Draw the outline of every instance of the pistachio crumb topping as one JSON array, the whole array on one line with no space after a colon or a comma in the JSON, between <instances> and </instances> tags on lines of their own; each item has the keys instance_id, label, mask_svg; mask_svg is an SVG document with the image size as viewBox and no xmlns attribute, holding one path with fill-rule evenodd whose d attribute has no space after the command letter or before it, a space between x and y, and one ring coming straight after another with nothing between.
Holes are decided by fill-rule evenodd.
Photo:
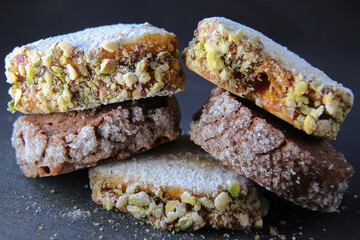
<instances>
[{"instance_id":1,"label":"pistachio crumb topping","mask_svg":"<svg viewBox=\"0 0 360 240\"><path fill-rule=\"evenodd\" d=\"M193 205L197 205L197 203L198 201L196 197L192 196L187 192L184 192L181 196L181 200L186 203Z\"/></svg>"},{"instance_id":2,"label":"pistachio crumb topping","mask_svg":"<svg viewBox=\"0 0 360 240\"><path fill-rule=\"evenodd\" d=\"M227 182L227 186L228 190L231 194L234 197L238 197L240 192L240 188L238 182L235 180L228 180Z\"/></svg>"},{"instance_id":3,"label":"pistachio crumb topping","mask_svg":"<svg viewBox=\"0 0 360 240\"><path fill-rule=\"evenodd\" d=\"M229 208L229 204L231 200L231 199L227 193L226 192L222 192L216 197L214 201L214 205L219 211L223 211Z\"/></svg>"},{"instance_id":4,"label":"pistachio crumb topping","mask_svg":"<svg viewBox=\"0 0 360 240\"><path fill-rule=\"evenodd\" d=\"M319 79L314 75L292 68L288 68L286 63L282 62L280 58L274 57L272 52L265 45L264 41L268 43L262 36L257 33L250 34L253 30L239 24L239 29L229 28L221 21L205 19L199 26L193 39L183 53L183 57L187 66L212 82L239 96L255 102L259 106L290 123L309 134L328 139L335 139L339 126L343 121L353 105L353 96L350 90L335 82L322 73ZM314 116L313 109L318 110L322 105L324 109L319 116ZM320 124L318 123L324 120L328 120L330 124ZM310 71L314 68L309 65ZM307 117L309 113L312 117Z\"/></svg>"}]
</instances>

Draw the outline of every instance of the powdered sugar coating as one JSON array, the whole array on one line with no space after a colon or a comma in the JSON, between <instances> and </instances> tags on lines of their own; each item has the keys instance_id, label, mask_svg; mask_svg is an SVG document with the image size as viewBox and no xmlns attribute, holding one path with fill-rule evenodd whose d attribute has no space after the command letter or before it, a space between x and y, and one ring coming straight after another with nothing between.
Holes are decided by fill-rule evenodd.
<instances>
[{"instance_id":1,"label":"powdered sugar coating","mask_svg":"<svg viewBox=\"0 0 360 240\"><path fill-rule=\"evenodd\" d=\"M103 43L116 41L121 44L132 41L145 35L158 34L165 35L172 34L165 30L153 26L148 23L138 24L123 24L118 24L112 25L90 28L84 30L68 34L62 35L57 36L44 39L25 45L26 48L37 51L44 51L51 48L54 43L59 42L63 42L71 45L76 48L75 51L90 51L100 49Z\"/></svg>"},{"instance_id":2,"label":"powdered sugar coating","mask_svg":"<svg viewBox=\"0 0 360 240\"><path fill-rule=\"evenodd\" d=\"M302 58L285 47L275 42L261 33L251 28L236 22L230 20L223 17L214 17L210 18L206 18L201 22L214 21L219 22L218 27L219 31L222 31L222 29L226 29L234 34L242 28L243 30L243 35L248 37L249 39L253 39L259 37L259 39L262 43L264 47L264 51L268 53L271 57L280 62L283 67L290 71L294 74L301 74L305 79L310 80L315 80L319 81L328 85L337 85L338 83L330 79L325 73L318 69L314 67ZM345 90L351 93L351 90L347 89Z\"/></svg>"},{"instance_id":3,"label":"powdered sugar coating","mask_svg":"<svg viewBox=\"0 0 360 240\"><path fill-rule=\"evenodd\" d=\"M151 186L155 188L162 188L171 187L185 189L191 191L194 195L203 194L214 197L221 190L226 188L226 180L237 180L241 189L247 189L251 186L253 186L252 182L214 159L207 153L190 141L186 135L173 142L159 147L155 149L129 158L125 161L104 164L90 170L103 175L112 175L123 176L123 184L129 184L135 180L141 184Z\"/></svg>"}]
</instances>

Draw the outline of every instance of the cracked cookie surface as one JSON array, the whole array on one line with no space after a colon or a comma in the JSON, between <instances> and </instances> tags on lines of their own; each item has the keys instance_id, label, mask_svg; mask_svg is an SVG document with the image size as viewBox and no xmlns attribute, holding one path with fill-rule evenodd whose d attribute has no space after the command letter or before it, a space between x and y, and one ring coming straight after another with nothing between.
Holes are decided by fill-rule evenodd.
<instances>
[{"instance_id":1,"label":"cracked cookie surface","mask_svg":"<svg viewBox=\"0 0 360 240\"><path fill-rule=\"evenodd\" d=\"M102 162L124 159L132 154L147 150L162 143L176 139L182 130L179 128L180 112L176 97L159 97L108 105L92 110L75 111L64 113L55 113L40 115L21 116L15 121L12 138L12 144L16 151L16 157L22 171L27 177L52 176L62 174L84 168L94 166Z\"/></svg>"},{"instance_id":2,"label":"cracked cookie surface","mask_svg":"<svg viewBox=\"0 0 360 240\"><path fill-rule=\"evenodd\" d=\"M191 127L190 136L193 141L216 158L245 176L253 180L267 189L299 205L315 210L334 212L340 204L344 193L348 186L348 182L354 171L352 166L347 162L342 154L338 152L326 141L306 134L294 128L287 123L280 120L251 103L217 87L212 92L207 102L194 118Z\"/></svg>"}]
</instances>

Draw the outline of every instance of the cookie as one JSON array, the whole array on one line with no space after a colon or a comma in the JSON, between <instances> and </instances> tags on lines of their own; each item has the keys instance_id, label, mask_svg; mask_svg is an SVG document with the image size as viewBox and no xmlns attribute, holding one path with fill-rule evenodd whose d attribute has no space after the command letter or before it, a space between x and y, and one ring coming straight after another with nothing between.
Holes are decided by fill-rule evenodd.
<instances>
[{"instance_id":1,"label":"cookie","mask_svg":"<svg viewBox=\"0 0 360 240\"><path fill-rule=\"evenodd\" d=\"M262 227L262 217L267 213L268 203L257 190L256 184L215 160L207 153L190 141L188 136L181 136L180 138L170 143L165 144L144 153L139 154L122 161L100 165L89 170L90 185L92 190L92 197L95 202L102 205L109 210L114 208L150 223L157 228L169 231L196 230L208 225L216 229L220 228L241 229L252 227Z\"/></svg>"},{"instance_id":2,"label":"cookie","mask_svg":"<svg viewBox=\"0 0 360 240\"><path fill-rule=\"evenodd\" d=\"M200 22L195 32L195 37L184 51L182 55L185 61L186 66L206 79L238 96L248 99L273 114L309 134L326 139L335 139L341 125L353 104L353 94L351 90L332 80L324 73L284 47L276 43L259 32L243 25L224 18L215 17L205 19Z\"/></svg>"},{"instance_id":3,"label":"cookie","mask_svg":"<svg viewBox=\"0 0 360 240\"><path fill-rule=\"evenodd\" d=\"M79 169L94 166L102 162L124 159L132 154L144 151L166 142L176 139L181 132L179 128L180 112L176 97L157 97L144 100L131 101L103 106L94 110L72 111L73 112L30 115L22 116L15 121L12 138L12 144L16 151L16 157L22 172L28 177L38 177L59 175Z\"/></svg>"},{"instance_id":4,"label":"cookie","mask_svg":"<svg viewBox=\"0 0 360 240\"><path fill-rule=\"evenodd\" d=\"M121 24L91 28L77 32L45 39L16 48L5 58L7 82L12 84L9 93L13 99L8 105L11 112L38 113L63 112L95 108L101 105L154 96L167 96L183 90L185 85L183 71L178 60L177 37L173 34L146 23L144 24Z\"/></svg>"},{"instance_id":5,"label":"cookie","mask_svg":"<svg viewBox=\"0 0 360 240\"><path fill-rule=\"evenodd\" d=\"M207 102L195 117L191 125L190 138L214 157L243 175L269 190L297 204L310 209L331 212L335 211L340 204L350 178L354 172L353 168L345 159L343 155L335 150L327 141L308 135L301 131L294 128L289 124L280 120L247 100L238 97L218 87L212 90L212 92Z\"/></svg>"}]
</instances>

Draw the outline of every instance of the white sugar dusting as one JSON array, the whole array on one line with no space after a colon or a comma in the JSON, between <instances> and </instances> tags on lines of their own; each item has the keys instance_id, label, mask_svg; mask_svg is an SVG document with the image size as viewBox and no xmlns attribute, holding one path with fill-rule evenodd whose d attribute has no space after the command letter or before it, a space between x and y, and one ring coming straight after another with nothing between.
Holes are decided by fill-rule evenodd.
<instances>
[{"instance_id":1,"label":"white sugar dusting","mask_svg":"<svg viewBox=\"0 0 360 240\"><path fill-rule=\"evenodd\" d=\"M93 28L89 28L84 30L73 33L43 39L26 45L24 46L28 48L37 51L45 51L49 49L57 42L63 42L69 44L74 47L76 47L75 51L88 51L95 50L101 47L103 43L115 41L121 44L134 38L138 38L145 35L160 34L162 35L171 34L165 30L152 26L147 23L142 24L120 24L97 27Z\"/></svg>"},{"instance_id":2,"label":"white sugar dusting","mask_svg":"<svg viewBox=\"0 0 360 240\"><path fill-rule=\"evenodd\" d=\"M130 182L137 178L139 182L152 185L156 188L161 187L179 187L183 189L188 189L196 193L212 194L222 188L226 188L226 180L237 180L242 188L248 188L250 181L241 175L223 165L189 140L188 136L184 136L174 142L136 156L129 158L125 161L120 161L116 163L110 163L95 167L92 171L102 174L115 174L124 177L124 183Z\"/></svg>"},{"instance_id":3,"label":"white sugar dusting","mask_svg":"<svg viewBox=\"0 0 360 240\"><path fill-rule=\"evenodd\" d=\"M212 21L220 23L217 26L220 33L223 27L234 34L242 28L243 30L243 35L248 37L249 39L253 39L258 37L264 46L264 51L266 52L273 58L280 62L281 62L282 66L295 74L301 74L305 78L309 80L315 80L320 81L329 85L334 85L339 84L329 78L325 73L311 65L302 58L297 55L281 45L275 42L261 33L251 28L241 24L222 17L215 17L202 20L204 21Z\"/></svg>"}]
</instances>

